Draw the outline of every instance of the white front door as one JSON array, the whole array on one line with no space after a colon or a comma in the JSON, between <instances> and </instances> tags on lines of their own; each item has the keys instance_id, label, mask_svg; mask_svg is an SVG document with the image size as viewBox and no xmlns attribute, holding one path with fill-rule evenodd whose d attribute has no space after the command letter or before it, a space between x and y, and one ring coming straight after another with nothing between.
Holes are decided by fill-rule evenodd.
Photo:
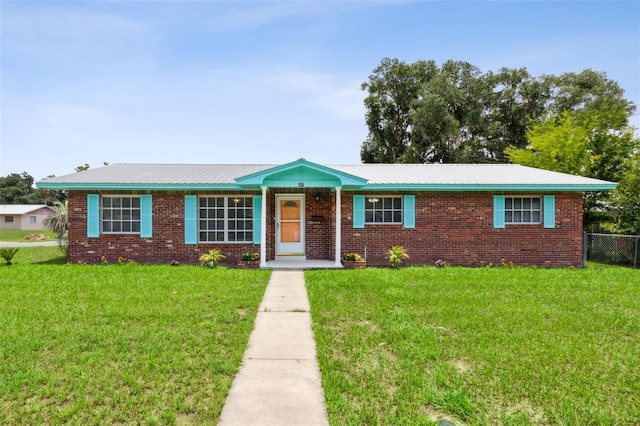
<instances>
[{"instance_id":1,"label":"white front door","mask_svg":"<svg viewBox=\"0 0 640 426\"><path fill-rule=\"evenodd\" d=\"M304 195L276 195L276 256L305 256L304 201Z\"/></svg>"}]
</instances>

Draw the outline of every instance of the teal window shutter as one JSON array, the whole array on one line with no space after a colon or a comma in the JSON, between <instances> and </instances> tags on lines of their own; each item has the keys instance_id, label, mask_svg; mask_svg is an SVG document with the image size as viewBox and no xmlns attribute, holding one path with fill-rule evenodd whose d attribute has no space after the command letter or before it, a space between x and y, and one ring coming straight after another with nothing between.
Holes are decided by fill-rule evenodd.
<instances>
[{"instance_id":1,"label":"teal window shutter","mask_svg":"<svg viewBox=\"0 0 640 426\"><path fill-rule=\"evenodd\" d=\"M415 228L415 195L405 195L403 205L404 212L403 214L404 228L411 229Z\"/></svg>"},{"instance_id":2,"label":"teal window shutter","mask_svg":"<svg viewBox=\"0 0 640 426\"><path fill-rule=\"evenodd\" d=\"M253 244L261 244L261 230L262 200L262 196L254 196L253 199Z\"/></svg>"},{"instance_id":3,"label":"teal window shutter","mask_svg":"<svg viewBox=\"0 0 640 426\"><path fill-rule=\"evenodd\" d=\"M353 228L364 228L364 195L353 195Z\"/></svg>"},{"instance_id":4,"label":"teal window shutter","mask_svg":"<svg viewBox=\"0 0 640 426\"><path fill-rule=\"evenodd\" d=\"M493 228L505 228L505 196L501 195L495 195L493 198Z\"/></svg>"},{"instance_id":5,"label":"teal window shutter","mask_svg":"<svg viewBox=\"0 0 640 426\"><path fill-rule=\"evenodd\" d=\"M140 217L141 221L140 226L140 237L145 238L152 238L152 195L148 194L144 194L140 196Z\"/></svg>"},{"instance_id":6,"label":"teal window shutter","mask_svg":"<svg viewBox=\"0 0 640 426\"><path fill-rule=\"evenodd\" d=\"M100 235L100 196L97 194L87 194L87 238L98 238Z\"/></svg>"},{"instance_id":7,"label":"teal window shutter","mask_svg":"<svg viewBox=\"0 0 640 426\"><path fill-rule=\"evenodd\" d=\"M197 195L185 195L184 205L185 205L184 229L185 235L185 244L197 244Z\"/></svg>"},{"instance_id":8,"label":"teal window shutter","mask_svg":"<svg viewBox=\"0 0 640 426\"><path fill-rule=\"evenodd\" d=\"M543 199L544 213L544 228L555 228L555 195L544 195Z\"/></svg>"}]
</instances>

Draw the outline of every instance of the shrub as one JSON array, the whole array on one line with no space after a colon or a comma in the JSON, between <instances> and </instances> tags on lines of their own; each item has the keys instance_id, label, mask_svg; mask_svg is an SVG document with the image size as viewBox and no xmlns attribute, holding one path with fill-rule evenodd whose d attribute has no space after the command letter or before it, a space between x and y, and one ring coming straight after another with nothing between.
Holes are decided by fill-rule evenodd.
<instances>
[{"instance_id":1,"label":"shrub","mask_svg":"<svg viewBox=\"0 0 640 426\"><path fill-rule=\"evenodd\" d=\"M362 261L364 260L362 256L358 253L347 253L343 255L343 259L349 261Z\"/></svg>"},{"instance_id":2,"label":"shrub","mask_svg":"<svg viewBox=\"0 0 640 426\"><path fill-rule=\"evenodd\" d=\"M200 256L199 261L201 266L213 268L217 267L220 262L226 258L219 249L209 250L209 253L206 253Z\"/></svg>"},{"instance_id":3,"label":"shrub","mask_svg":"<svg viewBox=\"0 0 640 426\"><path fill-rule=\"evenodd\" d=\"M1 249L0 250L0 258L1 256L5 260L7 265L12 265L12 260L16 253L19 249L17 248L3 248Z\"/></svg>"},{"instance_id":4,"label":"shrub","mask_svg":"<svg viewBox=\"0 0 640 426\"><path fill-rule=\"evenodd\" d=\"M387 255L388 260L391 267L395 268L399 267L402 262L410 258L406 250L403 246L394 245L388 250Z\"/></svg>"},{"instance_id":5,"label":"shrub","mask_svg":"<svg viewBox=\"0 0 640 426\"><path fill-rule=\"evenodd\" d=\"M255 252L246 252L241 255L241 261L255 261L259 260L259 253Z\"/></svg>"}]
</instances>

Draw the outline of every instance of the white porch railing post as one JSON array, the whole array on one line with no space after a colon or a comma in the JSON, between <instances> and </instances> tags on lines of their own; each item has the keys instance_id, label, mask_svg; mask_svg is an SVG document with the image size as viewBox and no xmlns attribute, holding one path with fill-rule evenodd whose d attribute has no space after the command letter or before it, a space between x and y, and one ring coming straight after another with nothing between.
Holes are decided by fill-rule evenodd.
<instances>
[{"instance_id":1,"label":"white porch railing post","mask_svg":"<svg viewBox=\"0 0 640 426\"><path fill-rule=\"evenodd\" d=\"M335 227L336 231L335 242L335 266L340 268L341 264L341 188L339 185L336 189L336 214Z\"/></svg>"},{"instance_id":2,"label":"white porch railing post","mask_svg":"<svg viewBox=\"0 0 640 426\"><path fill-rule=\"evenodd\" d=\"M266 259L266 247L267 241L266 237L267 233L267 195L267 187L262 185L261 216L261 233L260 242L261 240L260 249L260 267L262 268L267 266Z\"/></svg>"}]
</instances>

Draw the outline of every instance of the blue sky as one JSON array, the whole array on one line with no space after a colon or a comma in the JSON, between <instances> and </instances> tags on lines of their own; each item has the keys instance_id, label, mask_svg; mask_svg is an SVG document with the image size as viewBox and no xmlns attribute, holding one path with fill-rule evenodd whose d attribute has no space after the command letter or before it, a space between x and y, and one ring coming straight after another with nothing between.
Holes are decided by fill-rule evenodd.
<instances>
[{"instance_id":1,"label":"blue sky","mask_svg":"<svg viewBox=\"0 0 640 426\"><path fill-rule=\"evenodd\" d=\"M317 1L276 2L170 1L0 1L1 33L0 176L26 172L38 180L52 174L59 176L73 172L76 166L88 163L94 168L107 163L285 163L301 158L324 164L358 164L360 147L366 135L363 101L365 93L359 88L384 57L394 57L407 62L434 59L439 65L448 59L468 61L485 72L524 67L534 76L581 71L588 68L604 72L623 87L627 98L640 106L640 1L493 1L418 1ZM631 123L640 128L639 115Z\"/></svg>"}]
</instances>

